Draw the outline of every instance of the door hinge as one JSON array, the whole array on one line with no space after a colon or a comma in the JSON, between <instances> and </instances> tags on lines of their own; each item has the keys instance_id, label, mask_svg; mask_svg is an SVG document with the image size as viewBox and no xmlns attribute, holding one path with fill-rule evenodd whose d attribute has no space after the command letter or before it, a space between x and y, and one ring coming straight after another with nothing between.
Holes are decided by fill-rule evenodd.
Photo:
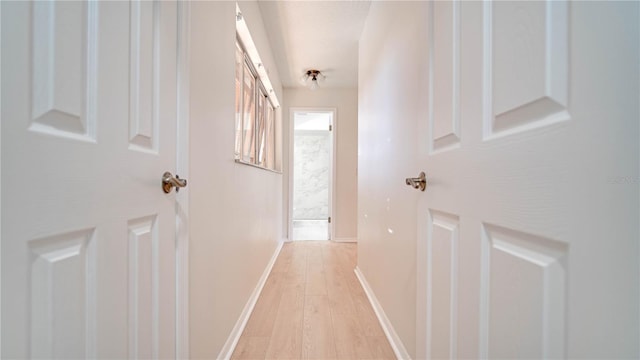
<instances>
[{"instance_id":1,"label":"door hinge","mask_svg":"<svg viewBox=\"0 0 640 360\"><path fill-rule=\"evenodd\" d=\"M329 125L329 131L332 131L332 125Z\"/></svg>"},{"instance_id":2,"label":"door hinge","mask_svg":"<svg viewBox=\"0 0 640 360\"><path fill-rule=\"evenodd\" d=\"M328 217L328 223L331 223L331 217Z\"/></svg>"}]
</instances>

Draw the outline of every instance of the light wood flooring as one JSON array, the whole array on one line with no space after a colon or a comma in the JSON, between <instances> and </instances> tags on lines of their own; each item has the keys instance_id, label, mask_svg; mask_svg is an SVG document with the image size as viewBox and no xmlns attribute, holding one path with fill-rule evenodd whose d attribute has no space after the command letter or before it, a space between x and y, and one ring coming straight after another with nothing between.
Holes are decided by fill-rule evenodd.
<instances>
[{"instance_id":1,"label":"light wood flooring","mask_svg":"<svg viewBox=\"0 0 640 360\"><path fill-rule=\"evenodd\" d=\"M378 322L374 312L354 272L357 257L356 244L321 241L307 241L301 242L285 243L267 281L231 359L395 359L394 354Z\"/></svg>"}]
</instances>

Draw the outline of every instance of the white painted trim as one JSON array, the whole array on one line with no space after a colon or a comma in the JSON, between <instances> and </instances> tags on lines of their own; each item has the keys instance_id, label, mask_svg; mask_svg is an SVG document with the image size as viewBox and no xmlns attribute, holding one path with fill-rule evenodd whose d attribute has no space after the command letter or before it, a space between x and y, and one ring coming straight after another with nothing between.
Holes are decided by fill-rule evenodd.
<instances>
[{"instance_id":1,"label":"white painted trim","mask_svg":"<svg viewBox=\"0 0 640 360\"><path fill-rule=\"evenodd\" d=\"M337 122L338 112L337 108L331 108L333 113L331 122L332 130L330 133L331 143L332 141L331 150L331 162L330 175L329 194L330 200L329 208L330 214L328 215L332 218L332 222L329 224L330 228L330 239L336 239L336 215L335 206L337 205L335 188L337 183L336 181L337 167L337 136L338 132Z\"/></svg>"},{"instance_id":2,"label":"white painted trim","mask_svg":"<svg viewBox=\"0 0 640 360\"><path fill-rule=\"evenodd\" d=\"M283 245L283 242L278 242L278 244L271 259L267 265L257 285L246 304L237 321L226 342L217 357L220 360L226 360L230 359L233 353L256 304L264 286Z\"/></svg>"},{"instance_id":3,"label":"white painted trim","mask_svg":"<svg viewBox=\"0 0 640 360\"><path fill-rule=\"evenodd\" d=\"M294 132L294 127L295 109L291 108L289 111L289 134L288 148L287 152L288 158L287 174L288 178L288 203L287 226L287 237L289 242L293 241L293 172L293 168Z\"/></svg>"},{"instance_id":4,"label":"white painted trim","mask_svg":"<svg viewBox=\"0 0 640 360\"><path fill-rule=\"evenodd\" d=\"M288 235L289 241L293 241L293 165L294 161L293 157L294 147L294 121L296 112L326 113L331 112L332 116L331 122L332 130L329 136L332 143L331 150L331 161L329 189L329 215L332 219L330 226L330 240L335 239L335 211L336 197L335 193L337 160L337 119L338 113L337 108L325 107L291 107L289 110L289 138L288 161L288 176L289 180L288 187Z\"/></svg>"},{"instance_id":5,"label":"white painted trim","mask_svg":"<svg viewBox=\"0 0 640 360\"><path fill-rule=\"evenodd\" d=\"M2 354L2 330L2 326L0 326L0 354ZM0 286L0 309L2 309L2 291ZM2 268L1 264L2 252L2 246L0 246L0 269ZM1 210L0 213L0 234L1 234L2 221ZM0 204L2 204L1 197L1 181L2 177L0 176ZM0 46L0 68L2 68L1 66L2 60L1 62L2 57L1 55L2 51ZM1 119L0 115L0 123L3 123L7 121L7 119ZM2 324L2 315L0 311L0 324ZM2 114L1 110L1 106L2 102L0 100L0 114ZM0 82L1 84L2 75L0 71ZM2 239L0 235L0 244L2 244ZM1 7L0 5L0 20L1 18ZM0 159L1 157L1 147L0 145ZM0 31L0 39L1 37L1 29ZM1 165L0 167L0 173L1 175ZM3 206L0 206L0 210L1 208ZM1 140L1 133L0 138ZM1 130L1 125L0 128Z\"/></svg>"},{"instance_id":6,"label":"white painted trim","mask_svg":"<svg viewBox=\"0 0 640 360\"><path fill-rule=\"evenodd\" d=\"M178 2L177 69L177 114L176 173L189 180L189 161L190 83L189 79L190 75L190 2ZM176 192L176 294L176 316L175 320L176 332L176 359L189 359L189 230L189 187L180 192Z\"/></svg>"},{"instance_id":7,"label":"white painted trim","mask_svg":"<svg viewBox=\"0 0 640 360\"><path fill-rule=\"evenodd\" d=\"M357 238L336 238L332 241L336 242L341 243L356 243L358 242Z\"/></svg>"},{"instance_id":8,"label":"white painted trim","mask_svg":"<svg viewBox=\"0 0 640 360\"><path fill-rule=\"evenodd\" d=\"M387 317L360 269L356 266L354 270L355 273L366 294L369 301L372 306L380 324L395 354L398 359L411 359L404 345Z\"/></svg>"}]
</instances>

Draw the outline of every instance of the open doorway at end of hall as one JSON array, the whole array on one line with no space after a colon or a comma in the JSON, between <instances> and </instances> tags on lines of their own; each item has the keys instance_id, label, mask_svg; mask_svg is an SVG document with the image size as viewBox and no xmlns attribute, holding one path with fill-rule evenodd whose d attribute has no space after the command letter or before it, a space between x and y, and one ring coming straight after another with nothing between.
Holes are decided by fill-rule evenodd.
<instances>
[{"instance_id":1,"label":"open doorway at end of hall","mask_svg":"<svg viewBox=\"0 0 640 360\"><path fill-rule=\"evenodd\" d=\"M292 112L292 142L291 160L292 166L291 209L290 229L293 241L320 240L331 240L332 189L333 181L333 125L335 114L333 110L294 110Z\"/></svg>"}]
</instances>

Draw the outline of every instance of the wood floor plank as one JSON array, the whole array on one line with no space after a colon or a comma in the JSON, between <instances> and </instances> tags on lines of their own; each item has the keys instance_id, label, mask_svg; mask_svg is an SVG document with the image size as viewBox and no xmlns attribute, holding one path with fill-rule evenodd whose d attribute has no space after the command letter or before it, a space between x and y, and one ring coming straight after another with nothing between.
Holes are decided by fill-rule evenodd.
<instances>
[{"instance_id":1,"label":"wood floor plank","mask_svg":"<svg viewBox=\"0 0 640 360\"><path fill-rule=\"evenodd\" d=\"M266 359L300 359L302 352L302 327L304 300L304 286L295 286L293 287L288 287L283 291L281 300L278 308L274 326L267 351Z\"/></svg>"},{"instance_id":2,"label":"wood floor plank","mask_svg":"<svg viewBox=\"0 0 640 360\"><path fill-rule=\"evenodd\" d=\"M331 314L327 295L323 296L306 296L304 307L304 319L302 355L302 359L332 359L336 358L336 354Z\"/></svg>"},{"instance_id":3,"label":"wood floor plank","mask_svg":"<svg viewBox=\"0 0 640 360\"><path fill-rule=\"evenodd\" d=\"M354 271L350 271L344 273L345 278L350 289L350 291L357 293L360 292L364 293L364 291Z\"/></svg>"},{"instance_id":4,"label":"wood floor plank","mask_svg":"<svg viewBox=\"0 0 640 360\"><path fill-rule=\"evenodd\" d=\"M282 246L281 250L271 271L271 273L277 274L278 273L286 273L289 269L290 264L293 256L293 252L294 248L290 243L287 243Z\"/></svg>"},{"instance_id":5,"label":"wood floor plank","mask_svg":"<svg viewBox=\"0 0 640 360\"><path fill-rule=\"evenodd\" d=\"M259 360L265 359L267 348L269 341L270 337L262 337L242 336L240 339L232 356L231 359L238 360Z\"/></svg>"},{"instance_id":6,"label":"wood floor plank","mask_svg":"<svg viewBox=\"0 0 640 360\"><path fill-rule=\"evenodd\" d=\"M345 278L343 271L334 268L332 264L325 262L325 268L328 268L325 272L326 286L331 308L334 312L355 314L355 310L352 299L351 299L349 286Z\"/></svg>"},{"instance_id":7,"label":"wood floor plank","mask_svg":"<svg viewBox=\"0 0 640 360\"><path fill-rule=\"evenodd\" d=\"M353 291L352 289L351 295L357 318L362 328L362 331L365 336L383 337L384 333L372 307L364 291Z\"/></svg>"},{"instance_id":8,"label":"wood floor plank","mask_svg":"<svg viewBox=\"0 0 640 360\"><path fill-rule=\"evenodd\" d=\"M327 290L326 285L325 274L322 256L322 247L318 246L310 246L307 255L307 274L306 295L327 295Z\"/></svg>"},{"instance_id":9,"label":"wood floor plank","mask_svg":"<svg viewBox=\"0 0 640 360\"><path fill-rule=\"evenodd\" d=\"M277 313L274 309L278 309L281 300L283 283L283 277L279 276L270 276L267 280L264 287L244 330L244 334L253 337L270 337L274 326Z\"/></svg>"},{"instance_id":10,"label":"wood floor plank","mask_svg":"<svg viewBox=\"0 0 640 360\"><path fill-rule=\"evenodd\" d=\"M382 360L393 360L397 359L386 337L384 336L372 337L367 337L367 341L370 349L372 353L372 358Z\"/></svg>"},{"instance_id":11,"label":"wood floor plank","mask_svg":"<svg viewBox=\"0 0 640 360\"><path fill-rule=\"evenodd\" d=\"M307 251L308 249L304 246L294 246L292 252L289 266L287 271L284 275L284 283L286 287L296 287L301 285L304 287L306 282L307 264Z\"/></svg>"},{"instance_id":12,"label":"wood floor plank","mask_svg":"<svg viewBox=\"0 0 640 360\"><path fill-rule=\"evenodd\" d=\"M354 315L349 313L337 313L332 310L332 320L337 358L342 359L372 359L372 354L366 338L362 333L360 325Z\"/></svg>"}]
</instances>

